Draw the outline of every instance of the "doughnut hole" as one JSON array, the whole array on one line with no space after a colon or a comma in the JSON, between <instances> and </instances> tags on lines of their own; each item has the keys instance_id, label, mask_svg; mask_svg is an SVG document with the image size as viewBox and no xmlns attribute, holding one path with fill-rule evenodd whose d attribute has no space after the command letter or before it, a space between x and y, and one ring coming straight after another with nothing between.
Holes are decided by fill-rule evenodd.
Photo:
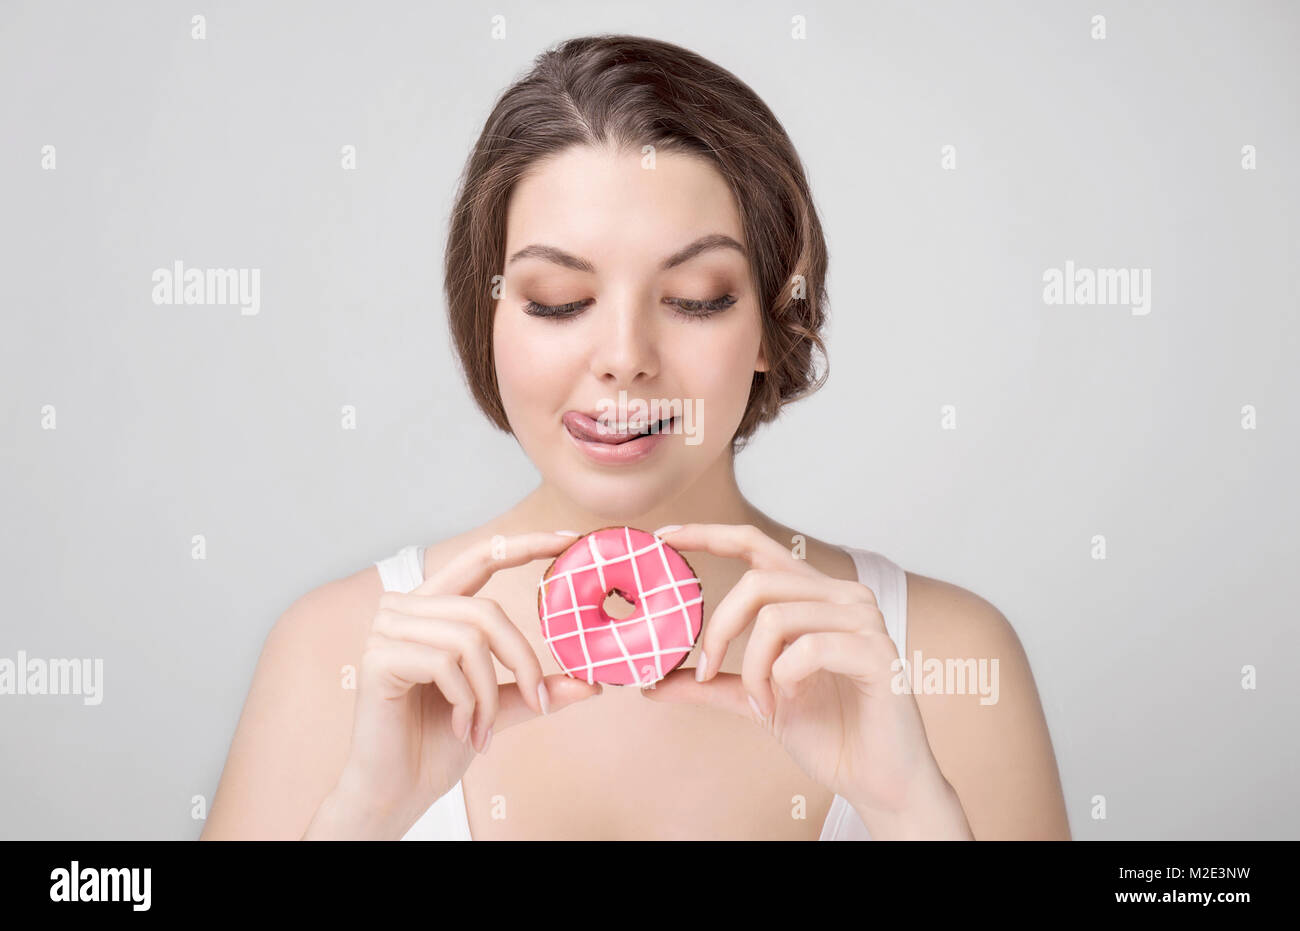
<instances>
[{"instance_id":1,"label":"doughnut hole","mask_svg":"<svg viewBox=\"0 0 1300 931\"><path fill-rule=\"evenodd\" d=\"M617 589L613 589L607 595L602 607L608 616L616 620L622 620L630 616L635 610L635 606L630 599Z\"/></svg>"}]
</instances>

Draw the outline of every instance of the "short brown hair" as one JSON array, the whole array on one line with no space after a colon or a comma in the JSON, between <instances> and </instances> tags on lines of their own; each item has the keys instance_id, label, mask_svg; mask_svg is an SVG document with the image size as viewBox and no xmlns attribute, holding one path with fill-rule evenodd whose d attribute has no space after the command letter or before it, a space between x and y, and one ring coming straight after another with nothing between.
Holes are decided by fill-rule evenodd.
<instances>
[{"instance_id":1,"label":"short brown hair","mask_svg":"<svg viewBox=\"0 0 1300 931\"><path fill-rule=\"evenodd\" d=\"M512 432L498 392L493 346L494 276L503 274L507 203L511 190L536 161L576 145L610 145L640 153L642 145L709 158L729 184L738 203L762 316L762 343L769 371L755 371L746 410L733 438L733 452L740 450L759 425L774 419L785 404L819 390L827 378L828 368L817 374L815 353L827 358L820 332L825 322L827 249L801 161L781 124L753 90L729 72L696 53L666 42L628 35L601 35L572 38L538 55L530 72L506 89L495 104L468 159L452 211L445 260L445 286L451 332L468 385L478 406L505 432Z\"/></svg>"}]
</instances>

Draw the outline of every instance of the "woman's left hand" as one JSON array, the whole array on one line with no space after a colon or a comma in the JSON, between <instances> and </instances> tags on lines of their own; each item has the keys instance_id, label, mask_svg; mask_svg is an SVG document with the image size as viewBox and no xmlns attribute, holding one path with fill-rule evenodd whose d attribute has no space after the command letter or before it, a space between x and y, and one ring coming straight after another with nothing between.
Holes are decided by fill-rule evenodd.
<instances>
[{"instance_id":1,"label":"woman's left hand","mask_svg":"<svg viewBox=\"0 0 1300 931\"><path fill-rule=\"evenodd\" d=\"M752 719L774 736L809 777L862 809L881 813L882 817L908 816L950 790L931 751L917 703L901 677L902 663L871 588L859 582L841 580L825 575L752 526L695 523L660 535L673 548L747 560L752 567L715 607L701 638L703 681L696 681L696 670L681 668L641 692L652 701L705 703ZM718 673L731 641L752 626L739 675Z\"/></svg>"}]
</instances>

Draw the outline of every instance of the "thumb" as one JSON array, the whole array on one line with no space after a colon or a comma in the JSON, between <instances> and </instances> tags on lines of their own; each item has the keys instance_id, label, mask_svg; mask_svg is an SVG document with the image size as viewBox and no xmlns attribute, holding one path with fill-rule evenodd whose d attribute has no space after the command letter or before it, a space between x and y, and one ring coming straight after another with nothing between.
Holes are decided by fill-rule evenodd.
<instances>
[{"instance_id":1,"label":"thumb","mask_svg":"<svg viewBox=\"0 0 1300 931\"><path fill-rule=\"evenodd\" d=\"M650 700L671 703L691 703L711 706L752 720L753 716L750 707L747 693L740 675L719 673L707 682L696 682L694 668L683 668L674 671L663 679L642 689L642 694Z\"/></svg>"},{"instance_id":2,"label":"thumb","mask_svg":"<svg viewBox=\"0 0 1300 931\"><path fill-rule=\"evenodd\" d=\"M494 724L494 731L500 731L521 723L541 717L533 707L537 700L537 695L531 696L531 702L523 696L521 683L512 682L498 684L499 705ZM603 686L599 683L592 685L564 674L557 674L543 677L549 697L549 708L551 714L576 703L603 694Z\"/></svg>"}]
</instances>

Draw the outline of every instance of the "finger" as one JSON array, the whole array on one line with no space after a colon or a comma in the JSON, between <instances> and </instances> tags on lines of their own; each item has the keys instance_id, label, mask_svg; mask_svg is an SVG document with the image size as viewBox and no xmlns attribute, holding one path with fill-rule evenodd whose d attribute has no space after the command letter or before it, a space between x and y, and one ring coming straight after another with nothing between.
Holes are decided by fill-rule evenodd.
<instances>
[{"instance_id":1,"label":"finger","mask_svg":"<svg viewBox=\"0 0 1300 931\"><path fill-rule=\"evenodd\" d=\"M705 681L717 670L721 669L729 644L751 625L760 610L767 604L791 601L821 601L836 604L875 604L875 597L870 588L858 582L837 579L818 573L815 577L788 571L753 569L748 570L716 606L703 632L701 640L702 659L696 665Z\"/></svg>"},{"instance_id":2,"label":"finger","mask_svg":"<svg viewBox=\"0 0 1300 931\"><path fill-rule=\"evenodd\" d=\"M732 674L720 674L708 682L697 682L691 669L677 669L651 687L641 689L641 694L654 701L669 703L688 703L710 706L754 721L754 716L744 684L740 676Z\"/></svg>"},{"instance_id":3,"label":"finger","mask_svg":"<svg viewBox=\"0 0 1300 931\"><path fill-rule=\"evenodd\" d=\"M795 557L792 551L764 534L756 526L746 525L691 523L659 536L667 543L680 550L708 552L718 556L745 560L754 568L791 571L807 575L823 576L820 572L808 564L806 560Z\"/></svg>"},{"instance_id":4,"label":"finger","mask_svg":"<svg viewBox=\"0 0 1300 931\"><path fill-rule=\"evenodd\" d=\"M473 742L480 751L484 736L492 724L498 705L498 681L489 650L487 635L476 624L440 618L414 618L382 610L375 618L375 631L394 640L421 643L449 654L467 679L474 694L476 709Z\"/></svg>"},{"instance_id":5,"label":"finger","mask_svg":"<svg viewBox=\"0 0 1300 931\"><path fill-rule=\"evenodd\" d=\"M447 652L422 643L392 640L373 633L368 641L362 666L364 674L376 686L381 699L401 698L417 685L433 683L452 706L452 729L457 739L464 739L473 718L475 702L474 693L454 658Z\"/></svg>"},{"instance_id":6,"label":"finger","mask_svg":"<svg viewBox=\"0 0 1300 931\"><path fill-rule=\"evenodd\" d=\"M890 640L888 644L883 643L877 635L839 632L816 632L802 635L786 648L772 665L771 674L772 681L785 695L797 696L802 682L815 672L823 670L848 676L865 685L871 685L890 676L889 659L897 657L897 649Z\"/></svg>"},{"instance_id":7,"label":"finger","mask_svg":"<svg viewBox=\"0 0 1300 931\"><path fill-rule=\"evenodd\" d=\"M505 667L512 671L523 697L537 713L543 713L537 691L542 679L542 669L538 658L519 628L505 614L497 601L487 598L450 595L420 595L386 592L380 599L380 613L376 617L376 625L381 615L385 616L383 632L389 636L421 640L422 621L429 618L450 620L475 625L487 637L487 647ZM493 671L491 681L494 686L497 680Z\"/></svg>"},{"instance_id":8,"label":"finger","mask_svg":"<svg viewBox=\"0 0 1300 931\"><path fill-rule=\"evenodd\" d=\"M499 535L480 540L464 549L413 590L410 594L429 595L434 594L475 595L494 573L500 569L522 565L537 559L557 555L573 543L575 538L547 532L537 532L504 537Z\"/></svg>"},{"instance_id":9,"label":"finger","mask_svg":"<svg viewBox=\"0 0 1300 931\"><path fill-rule=\"evenodd\" d=\"M771 675L772 666L788 644L811 632L832 631L860 634L868 628L864 606L832 604L818 601L806 602L779 602L766 604L758 611L743 659L741 677L748 694L753 696L763 716L773 715L776 705L776 697L772 690Z\"/></svg>"},{"instance_id":10,"label":"finger","mask_svg":"<svg viewBox=\"0 0 1300 931\"><path fill-rule=\"evenodd\" d=\"M549 713L553 714L562 709L587 699L603 695L603 686L599 683L591 685L562 673L545 677L544 681L549 695ZM513 683L502 683L500 689L500 706L494 728L494 733L538 717L537 713L526 703L518 690L509 687Z\"/></svg>"}]
</instances>

